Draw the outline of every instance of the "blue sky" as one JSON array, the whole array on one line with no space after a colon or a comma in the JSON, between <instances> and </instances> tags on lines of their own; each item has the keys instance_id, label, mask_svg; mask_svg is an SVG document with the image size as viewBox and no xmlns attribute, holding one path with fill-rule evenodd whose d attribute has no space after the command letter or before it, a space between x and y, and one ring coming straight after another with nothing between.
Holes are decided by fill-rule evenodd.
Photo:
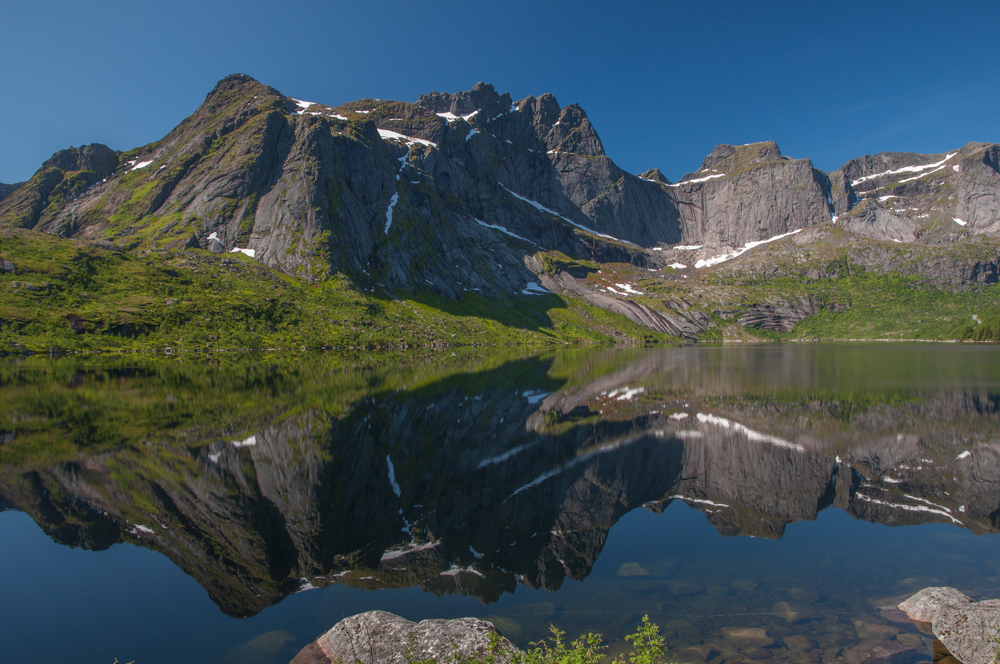
<instances>
[{"instance_id":1,"label":"blue sky","mask_svg":"<svg viewBox=\"0 0 1000 664\"><path fill-rule=\"evenodd\" d=\"M0 14L5 36L0 42L0 182L24 181L57 149L99 141L121 151L159 139L196 108L219 79L231 73L246 73L290 96L333 105L363 97L413 101L421 92L466 90L482 79L517 98L551 91L563 105L576 102L585 108L613 160L631 173L658 166L672 180L696 168L716 144L776 140L786 155L811 158L819 169L834 170L849 158L888 150L939 153L972 141L1000 141L999 3L869 1L861 3L773 2L616 2L508 0L502 3L300 0L273 2L106 0L100 3L36 0L30 3L6 3Z\"/></svg>"}]
</instances>

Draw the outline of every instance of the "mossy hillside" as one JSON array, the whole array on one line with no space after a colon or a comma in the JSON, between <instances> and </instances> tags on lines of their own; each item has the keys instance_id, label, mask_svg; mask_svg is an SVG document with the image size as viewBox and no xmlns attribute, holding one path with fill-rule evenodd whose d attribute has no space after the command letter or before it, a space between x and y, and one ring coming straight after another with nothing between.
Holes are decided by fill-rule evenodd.
<instances>
[{"instance_id":1,"label":"mossy hillside","mask_svg":"<svg viewBox=\"0 0 1000 664\"><path fill-rule=\"evenodd\" d=\"M185 350L376 346L423 346L453 344L545 344L582 341L642 343L669 339L578 301L554 295L534 296L516 295L504 300L489 300L471 291L457 303L424 290L400 297L375 287L362 289L343 274L316 282L281 275L240 254L213 255L200 250L123 252L28 231L3 231L0 253L18 266L19 274L0 276L0 339L3 349L130 350Z\"/></svg>"}]
</instances>

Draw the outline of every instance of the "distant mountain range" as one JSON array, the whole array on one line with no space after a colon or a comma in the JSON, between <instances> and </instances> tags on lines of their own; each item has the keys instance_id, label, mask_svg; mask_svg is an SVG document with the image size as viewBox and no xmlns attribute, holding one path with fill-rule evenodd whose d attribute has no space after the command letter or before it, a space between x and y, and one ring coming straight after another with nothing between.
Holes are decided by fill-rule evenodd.
<instances>
[{"instance_id":1,"label":"distant mountain range","mask_svg":"<svg viewBox=\"0 0 1000 664\"><path fill-rule=\"evenodd\" d=\"M814 279L839 274L847 261L871 270L923 276L953 287L997 282L1000 248L1000 145L972 143L943 155L887 153L853 159L831 174L814 168L810 160L785 157L774 142L717 146L696 171L673 184L655 169L633 176L611 161L585 111L576 104L562 107L551 93L514 101L484 82L463 93L425 93L415 103L364 99L332 107L291 98L242 74L222 79L198 109L161 140L123 153L97 144L59 151L24 184L0 186L0 227L30 229L71 238L101 240L128 251L198 248L215 253L241 251L269 268L310 279L341 272L362 288L405 294L427 290L455 301L471 290L492 299L549 291L584 300L656 331L695 339L733 303L720 301L696 315L670 303L637 302L630 296L650 291L630 279L624 288L590 278L606 263L628 264L674 285L720 265L743 278L794 276ZM825 307L786 298L772 307L774 329L784 330ZM785 254L782 260L743 260L758 243Z\"/></svg>"}]
</instances>

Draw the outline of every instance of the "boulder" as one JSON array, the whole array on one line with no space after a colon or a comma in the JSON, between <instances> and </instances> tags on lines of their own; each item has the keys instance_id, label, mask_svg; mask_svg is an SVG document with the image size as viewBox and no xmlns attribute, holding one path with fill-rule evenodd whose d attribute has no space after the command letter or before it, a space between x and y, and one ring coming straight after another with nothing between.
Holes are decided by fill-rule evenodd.
<instances>
[{"instance_id":1,"label":"boulder","mask_svg":"<svg viewBox=\"0 0 1000 664\"><path fill-rule=\"evenodd\" d=\"M16 274L16 266L11 262L4 259L0 259L0 274Z\"/></svg>"},{"instance_id":2,"label":"boulder","mask_svg":"<svg viewBox=\"0 0 1000 664\"><path fill-rule=\"evenodd\" d=\"M343 619L332 628L298 653L290 664L332 664L339 661L345 664L360 662L364 664L402 664L407 661L406 653L410 651L414 659L430 658L440 661L463 661L478 653L485 653L494 642L499 654L497 664L505 664L518 649L500 634L493 625L485 621L472 618L462 618L451 620L426 620L416 623L385 611L371 611Z\"/></svg>"},{"instance_id":3,"label":"boulder","mask_svg":"<svg viewBox=\"0 0 1000 664\"><path fill-rule=\"evenodd\" d=\"M958 602L942 607L933 620L932 627L934 634L955 657L965 664L990 664L995 661L995 655L1000 645L995 639L1000 637L1000 600L987 600L975 603Z\"/></svg>"},{"instance_id":4,"label":"boulder","mask_svg":"<svg viewBox=\"0 0 1000 664\"><path fill-rule=\"evenodd\" d=\"M971 600L956 589L948 587L929 587L920 591L905 601L898 605L898 609L916 623L932 624L935 618L945 606L968 604Z\"/></svg>"},{"instance_id":5,"label":"boulder","mask_svg":"<svg viewBox=\"0 0 1000 664\"><path fill-rule=\"evenodd\" d=\"M844 653L844 659L849 664L898 664L908 661L916 650L897 641L882 641L866 641Z\"/></svg>"},{"instance_id":6,"label":"boulder","mask_svg":"<svg viewBox=\"0 0 1000 664\"><path fill-rule=\"evenodd\" d=\"M725 640L740 649L755 647L763 648L772 645L774 641L763 628L736 627L723 627L722 632Z\"/></svg>"}]
</instances>

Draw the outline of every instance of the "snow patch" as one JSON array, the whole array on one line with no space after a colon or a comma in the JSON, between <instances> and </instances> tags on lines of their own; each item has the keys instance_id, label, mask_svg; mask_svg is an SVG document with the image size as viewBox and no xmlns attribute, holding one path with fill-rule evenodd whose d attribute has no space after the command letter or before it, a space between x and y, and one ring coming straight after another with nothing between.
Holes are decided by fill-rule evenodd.
<instances>
[{"instance_id":1,"label":"snow patch","mask_svg":"<svg viewBox=\"0 0 1000 664\"><path fill-rule=\"evenodd\" d=\"M150 160L148 161L144 161L137 163L129 170L133 171L147 167L154 162Z\"/></svg>"},{"instance_id":2,"label":"snow patch","mask_svg":"<svg viewBox=\"0 0 1000 664\"><path fill-rule=\"evenodd\" d=\"M732 252L711 258L698 260L695 264L695 268L707 267L733 259L758 246L779 240L798 233L803 229L796 229L796 230L760 241L747 242L742 249L737 249Z\"/></svg>"},{"instance_id":3,"label":"snow patch","mask_svg":"<svg viewBox=\"0 0 1000 664\"><path fill-rule=\"evenodd\" d=\"M435 113L440 117L450 122L459 120L459 119L463 120L468 121L479 113L481 109L477 109L477 110L465 115L456 115L450 112Z\"/></svg>"},{"instance_id":4,"label":"snow patch","mask_svg":"<svg viewBox=\"0 0 1000 664\"><path fill-rule=\"evenodd\" d=\"M386 211L386 218L385 233L388 234L390 227L392 223L393 212L394 208L398 201L399 197L398 191L393 194L388 207Z\"/></svg>"},{"instance_id":5,"label":"snow patch","mask_svg":"<svg viewBox=\"0 0 1000 664\"><path fill-rule=\"evenodd\" d=\"M968 223L958 218L953 218L953 221L962 226L966 226L967 224Z\"/></svg>"},{"instance_id":6,"label":"snow patch","mask_svg":"<svg viewBox=\"0 0 1000 664\"><path fill-rule=\"evenodd\" d=\"M726 508L730 505L718 503L705 499L692 498L679 495L673 495L668 497L668 499L677 499L692 503L703 504L716 507Z\"/></svg>"},{"instance_id":7,"label":"snow patch","mask_svg":"<svg viewBox=\"0 0 1000 664\"><path fill-rule=\"evenodd\" d=\"M256 253L254 249L251 249L235 247L228 253L238 253L236 252L242 253L250 257L250 258L254 258Z\"/></svg>"},{"instance_id":8,"label":"snow patch","mask_svg":"<svg viewBox=\"0 0 1000 664\"><path fill-rule=\"evenodd\" d=\"M697 413L696 416L699 422L712 424L724 428L730 429L737 432L742 432L750 441L766 443L800 452L805 452L805 447L785 440L781 438L753 430L737 422L731 421L725 418L709 414Z\"/></svg>"},{"instance_id":9,"label":"snow patch","mask_svg":"<svg viewBox=\"0 0 1000 664\"><path fill-rule=\"evenodd\" d=\"M394 494L398 497L401 497L401 486L397 483L395 473L394 467L389 454L386 458L388 469L388 478Z\"/></svg>"},{"instance_id":10,"label":"snow patch","mask_svg":"<svg viewBox=\"0 0 1000 664\"><path fill-rule=\"evenodd\" d=\"M725 174L713 174L705 177L683 181L679 182L675 184L667 184L664 186L673 187L678 187L682 185L692 184L699 183L711 180L715 178L725 177Z\"/></svg>"},{"instance_id":11,"label":"snow patch","mask_svg":"<svg viewBox=\"0 0 1000 664\"><path fill-rule=\"evenodd\" d=\"M231 443L235 448L255 446L257 442L255 434L250 436L242 441L231 441Z\"/></svg>"},{"instance_id":12,"label":"snow patch","mask_svg":"<svg viewBox=\"0 0 1000 664\"><path fill-rule=\"evenodd\" d=\"M479 130L474 128L469 133L465 138L466 142L467 141L479 133Z\"/></svg>"},{"instance_id":13,"label":"snow patch","mask_svg":"<svg viewBox=\"0 0 1000 664\"><path fill-rule=\"evenodd\" d=\"M686 269L687 267L685 264L677 263L676 262L671 264L667 267L670 267L674 269Z\"/></svg>"},{"instance_id":14,"label":"snow patch","mask_svg":"<svg viewBox=\"0 0 1000 664\"><path fill-rule=\"evenodd\" d=\"M133 530L148 534L154 534L154 530L144 525L135 525Z\"/></svg>"},{"instance_id":15,"label":"snow patch","mask_svg":"<svg viewBox=\"0 0 1000 664\"><path fill-rule=\"evenodd\" d=\"M940 510L936 510L923 505L907 505L878 500L860 493L855 494L857 498L871 503L885 505L897 509L901 509L907 511L931 513L947 517L954 523L962 526L962 522L954 518L950 513Z\"/></svg>"},{"instance_id":16,"label":"snow patch","mask_svg":"<svg viewBox=\"0 0 1000 664\"><path fill-rule=\"evenodd\" d=\"M862 183L869 180L889 175L912 172L917 173L930 169L939 170L943 168L943 164L953 157L958 152L948 153L944 159L936 163L924 165L903 167L899 169L887 171L867 176L864 176L851 182L852 186ZM904 182L922 177L931 173L926 173L916 177L900 181Z\"/></svg>"},{"instance_id":17,"label":"snow patch","mask_svg":"<svg viewBox=\"0 0 1000 664\"><path fill-rule=\"evenodd\" d=\"M385 552L381 557L381 562L385 562L391 560L401 557L410 553L425 550L436 547L439 543L435 542L430 542L421 545L413 546L404 549L390 550Z\"/></svg>"},{"instance_id":18,"label":"snow patch","mask_svg":"<svg viewBox=\"0 0 1000 664\"><path fill-rule=\"evenodd\" d=\"M541 211L559 218L577 228L605 238L632 245L633 243L616 238L606 234L600 233L575 222L540 204L517 194L500 184L507 192L516 198L531 205Z\"/></svg>"},{"instance_id":19,"label":"snow patch","mask_svg":"<svg viewBox=\"0 0 1000 664\"><path fill-rule=\"evenodd\" d=\"M538 403L550 394L550 392L536 391L532 391L531 390L523 392L522 396L527 399L528 403L533 405Z\"/></svg>"},{"instance_id":20,"label":"snow patch","mask_svg":"<svg viewBox=\"0 0 1000 664\"><path fill-rule=\"evenodd\" d=\"M490 224L474 218L477 224L481 226L499 231L512 237L538 246L537 244L521 236L514 234L502 226Z\"/></svg>"},{"instance_id":21,"label":"snow patch","mask_svg":"<svg viewBox=\"0 0 1000 664\"><path fill-rule=\"evenodd\" d=\"M675 412L668 417L671 419L680 420L689 417L689 414L685 412Z\"/></svg>"},{"instance_id":22,"label":"snow patch","mask_svg":"<svg viewBox=\"0 0 1000 664\"><path fill-rule=\"evenodd\" d=\"M964 451L955 458L958 460L963 460L971 456L971 451Z\"/></svg>"},{"instance_id":23,"label":"snow patch","mask_svg":"<svg viewBox=\"0 0 1000 664\"><path fill-rule=\"evenodd\" d=\"M461 573L469 573L474 574L482 578L485 578L483 574L470 566L465 568L460 568L453 565L449 570L440 573L440 576L455 576Z\"/></svg>"},{"instance_id":24,"label":"snow patch","mask_svg":"<svg viewBox=\"0 0 1000 664\"><path fill-rule=\"evenodd\" d=\"M624 292L629 294L642 295L643 293L634 289L632 285L627 283L616 283L615 285L620 288Z\"/></svg>"},{"instance_id":25,"label":"snow patch","mask_svg":"<svg viewBox=\"0 0 1000 664\"><path fill-rule=\"evenodd\" d=\"M482 460L477 466L477 470L490 465L501 463L532 446L532 443L526 443L512 449L502 454Z\"/></svg>"},{"instance_id":26,"label":"snow patch","mask_svg":"<svg viewBox=\"0 0 1000 664\"><path fill-rule=\"evenodd\" d=\"M423 139L408 136L388 130L379 128L378 133L383 140L399 140L404 141L407 145L414 144L418 144L428 146L437 147L436 143Z\"/></svg>"},{"instance_id":27,"label":"snow patch","mask_svg":"<svg viewBox=\"0 0 1000 664\"><path fill-rule=\"evenodd\" d=\"M680 245L672 247L674 248L672 249L685 251L688 250L697 250L703 248L704 245Z\"/></svg>"},{"instance_id":28,"label":"snow patch","mask_svg":"<svg viewBox=\"0 0 1000 664\"><path fill-rule=\"evenodd\" d=\"M551 291L541 286L536 282L528 282L525 289L521 290L521 294L526 295L542 295L551 294Z\"/></svg>"}]
</instances>

